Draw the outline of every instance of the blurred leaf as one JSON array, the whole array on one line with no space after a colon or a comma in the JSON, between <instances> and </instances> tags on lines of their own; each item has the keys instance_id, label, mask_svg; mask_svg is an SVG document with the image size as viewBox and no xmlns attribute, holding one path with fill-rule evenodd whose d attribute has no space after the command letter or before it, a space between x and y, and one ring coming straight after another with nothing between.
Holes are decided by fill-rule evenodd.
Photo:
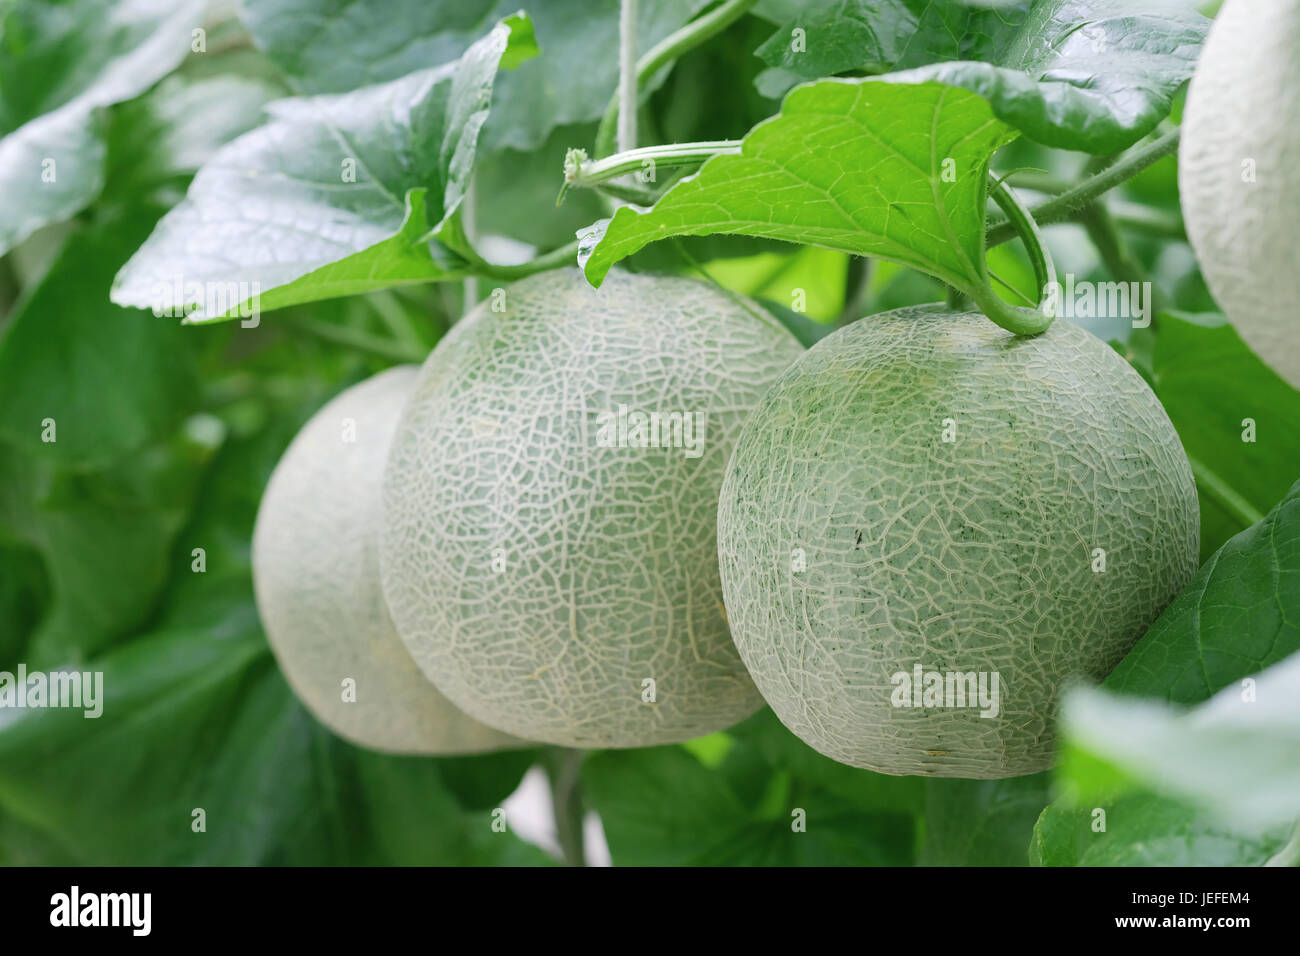
<instances>
[{"instance_id":1,"label":"blurred leaf","mask_svg":"<svg viewBox=\"0 0 1300 956\"><path fill-rule=\"evenodd\" d=\"M895 778L843 766L814 752L782 727L767 708L727 734L735 740L717 767L706 766L684 746L601 752L588 757L583 766L583 790L600 815L615 865L904 865L912 861L916 839L914 812L919 811L921 782L918 778ZM796 820L807 829L794 830Z\"/></svg>"},{"instance_id":2,"label":"blurred leaf","mask_svg":"<svg viewBox=\"0 0 1300 956\"><path fill-rule=\"evenodd\" d=\"M222 148L197 174L186 200L169 213L115 279L113 302L142 307L156 304L160 294L179 286L182 302L168 301L172 308L200 306L189 315L191 320L229 318L250 298L263 310L459 274L436 259L429 245L456 213L469 182L479 130L487 115L499 60L535 51L530 22L523 16L506 19L455 62L353 92L278 101L270 106L271 121ZM202 300L213 288L234 290L217 307Z\"/></svg>"},{"instance_id":3,"label":"blurred leaf","mask_svg":"<svg viewBox=\"0 0 1300 956\"><path fill-rule=\"evenodd\" d=\"M70 217L96 198L104 182L105 122L98 109L135 97L174 69L189 52L192 30L201 24L202 0L13 0L0 6L0 196L0 255L41 226Z\"/></svg>"},{"instance_id":4,"label":"blurred leaf","mask_svg":"<svg viewBox=\"0 0 1300 956\"><path fill-rule=\"evenodd\" d=\"M1169 113L1175 95L1192 74L1209 22L1182 0L1150 0L1137 12L1129 0L1024 0L990 10L958 0L823 0L806 5L756 52L768 65L811 79L855 69L871 71L915 69L902 75L908 82L937 81L973 91L988 99L996 115L1034 140L1060 148L1108 155L1132 145ZM806 31L804 50L794 49L791 39L795 27Z\"/></svg>"},{"instance_id":5,"label":"blurred leaf","mask_svg":"<svg viewBox=\"0 0 1300 956\"><path fill-rule=\"evenodd\" d=\"M1238 686L1231 685L1194 709L1180 710L1163 703L1125 698L1089 688L1076 688L1065 700L1062 719L1067 748L1061 776L1077 802L1092 799L1117 787L1112 771L1098 775L1093 768L1102 760L1128 780L1206 807L1235 829L1258 832L1276 826L1300 824L1300 652Z\"/></svg>"},{"instance_id":6,"label":"blurred leaf","mask_svg":"<svg viewBox=\"0 0 1300 956\"><path fill-rule=\"evenodd\" d=\"M108 141L108 164L113 188L120 194L137 194L178 179L181 187L221 146L261 124L264 106L282 92L264 81L225 74L196 79L173 74L144 96L116 108Z\"/></svg>"},{"instance_id":7,"label":"blurred leaf","mask_svg":"<svg viewBox=\"0 0 1300 956\"><path fill-rule=\"evenodd\" d=\"M1037 819L1049 799L1050 774L1042 773L1022 777L994 780L926 779L925 784L925 839L918 861L921 865L966 866L1025 866L1028 862L1027 848Z\"/></svg>"},{"instance_id":8,"label":"blurred leaf","mask_svg":"<svg viewBox=\"0 0 1300 956\"><path fill-rule=\"evenodd\" d=\"M493 234L507 237L543 249L551 249L570 242L577 231L602 214L604 209L596 192L588 190L570 190L562 206L556 208L555 199L563 180L563 162L566 150L574 144L594 140L594 126L558 127L546 141L527 153L507 148L477 159L474 173L473 212L474 231L480 235Z\"/></svg>"},{"instance_id":9,"label":"blurred leaf","mask_svg":"<svg viewBox=\"0 0 1300 956\"><path fill-rule=\"evenodd\" d=\"M142 311L123 311L106 298L114 272L155 223L158 211L137 205L121 218L113 217L73 235L41 282L18 307L0 343L0 434L30 452L62 463L109 460L173 430L197 395L186 333L175 324ZM57 442L42 441L46 418L55 421Z\"/></svg>"},{"instance_id":10,"label":"blurred leaf","mask_svg":"<svg viewBox=\"0 0 1300 956\"><path fill-rule=\"evenodd\" d=\"M1231 326L1218 315L1200 316L1163 312L1159 317L1154 356L1155 391L1175 424L1188 455L1196 462L1202 511L1202 552L1207 555L1247 524L1239 515L1242 508L1225 505L1224 492L1262 515L1284 495L1300 474L1300 392L1290 386L1248 349ZM1249 420L1253 423L1253 441L1246 440ZM1207 485L1207 471L1217 481Z\"/></svg>"},{"instance_id":11,"label":"blurred leaf","mask_svg":"<svg viewBox=\"0 0 1300 956\"><path fill-rule=\"evenodd\" d=\"M99 469L72 469L58 466L49 456L43 458L0 446L0 525L42 557L51 596L49 606L37 625L32 619L16 637L33 637L23 655L30 666L45 666L83 659L145 621L171 572L170 553L173 540L188 515L201 471L211 455L212 446L183 432L173 440L140 451L118 463Z\"/></svg>"},{"instance_id":12,"label":"blurred leaf","mask_svg":"<svg viewBox=\"0 0 1300 956\"><path fill-rule=\"evenodd\" d=\"M549 862L544 854L493 828L488 803L523 772L518 755L498 755L450 762L367 753L333 736L306 714L284 683L258 626L247 562L247 544L257 500L269 468L297 421L277 417L254 437L224 448L195 511L196 521L181 537L209 543L209 573L191 573L187 563L178 569L158 629L81 665L84 670L103 671L103 715L89 720L73 709L0 709L0 855L30 856L33 830L52 845L39 861L70 859L80 864L528 864ZM206 833L192 830L195 809L206 813Z\"/></svg>"},{"instance_id":13,"label":"blurred leaf","mask_svg":"<svg viewBox=\"0 0 1300 956\"><path fill-rule=\"evenodd\" d=\"M1277 856L1283 843L1276 834L1257 836L1242 834L1207 817L1203 810L1179 801L1140 791L1107 799L1106 805L1069 810L1061 800L1049 805L1037 823L1030 848L1031 863L1042 866L1142 866L1169 867L1260 866ZM1105 831L1093 830L1104 821ZM1104 819L1096 811L1105 812Z\"/></svg>"},{"instance_id":14,"label":"blurred leaf","mask_svg":"<svg viewBox=\"0 0 1300 956\"><path fill-rule=\"evenodd\" d=\"M614 263L654 241L679 235L743 234L805 243L902 262L964 290L985 283L983 232L986 169L991 154L1015 134L991 115L987 103L972 93L933 83L915 85L882 79L830 80L798 88L785 99L780 115L757 126L744 138L741 155L717 155L702 166L699 173L676 184L647 212L626 205L585 232L579 260L592 284L598 284ZM950 179L942 174L949 161L959 173Z\"/></svg>"},{"instance_id":15,"label":"blurred leaf","mask_svg":"<svg viewBox=\"0 0 1300 956\"><path fill-rule=\"evenodd\" d=\"M245 19L258 44L276 61L302 93L333 93L397 79L415 71L454 60L494 22L524 8L533 21L541 56L498 80L492 116L480 140L483 152L495 152L505 147L529 152L542 144L555 127L598 120L617 86L619 0L552 0L533 4L504 0L331 0L323 12L317 0L244 0ZM639 48L645 52L704 8L710 0L640 0L637 6ZM663 81L660 75L643 90L643 98ZM556 166L555 189L561 184Z\"/></svg>"}]
</instances>

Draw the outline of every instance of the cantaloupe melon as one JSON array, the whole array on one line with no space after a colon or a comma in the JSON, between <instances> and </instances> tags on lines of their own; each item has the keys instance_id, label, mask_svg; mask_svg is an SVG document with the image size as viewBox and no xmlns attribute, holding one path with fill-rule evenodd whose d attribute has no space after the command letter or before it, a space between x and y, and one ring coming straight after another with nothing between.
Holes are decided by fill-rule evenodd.
<instances>
[{"instance_id":1,"label":"cantaloupe melon","mask_svg":"<svg viewBox=\"0 0 1300 956\"><path fill-rule=\"evenodd\" d=\"M1300 387L1300 160L1300 0L1227 0L1212 26L1189 88L1179 153L1179 187L1186 228L1211 293L1247 344L1293 386Z\"/></svg>"},{"instance_id":2,"label":"cantaloupe melon","mask_svg":"<svg viewBox=\"0 0 1300 956\"><path fill-rule=\"evenodd\" d=\"M526 744L476 722L453 706L421 673L394 631L382 597L378 560L380 483L392 434L402 407L416 380L416 367L393 368L351 387L323 407L300 431L276 467L260 504L253 540L253 566L258 608L272 649L291 687L315 717L343 737L368 748L398 753L453 754L485 751Z\"/></svg>"},{"instance_id":3,"label":"cantaloupe melon","mask_svg":"<svg viewBox=\"0 0 1300 956\"><path fill-rule=\"evenodd\" d=\"M1196 570L1199 528L1196 492L1188 460L1165 412L1139 375L1106 344L1060 319L1039 337L1015 337L977 313L956 314L934 307L903 309L861 320L819 342L781 377L746 423L729 466L719 502L718 543L725 600L735 642L757 686L783 723L810 745L842 763L894 774L997 778L1043 770L1053 755L1053 722L1059 689L1072 676L1100 679L1113 668ZM986 699L970 698L983 680Z\"/></svg>"},{"instance_id":4,"label":"cantaloupe melon","mask_svg":"<svg viewBox=\"0 0 1300 956\"><path fill-rule=\"evenodd\" d=\"M530 739L578 747L633 747L680 741L724 728L752 714L762 703L730 639L721 598L715 543L716 499L734 440L748 411L801 349L794 337L754 307L702 281L614 273L595 291L575 269L533 276L490 298L455 327L428 358L397 431L384 481L383 582L397 629L430 679L458 706L485 723Z\"/></svg>"}]
</instances>

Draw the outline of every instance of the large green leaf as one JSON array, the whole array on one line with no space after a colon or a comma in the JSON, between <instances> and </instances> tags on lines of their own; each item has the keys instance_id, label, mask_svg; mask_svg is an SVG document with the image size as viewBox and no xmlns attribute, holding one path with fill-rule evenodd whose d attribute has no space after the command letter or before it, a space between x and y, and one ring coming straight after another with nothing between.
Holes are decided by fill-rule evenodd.
<instances>
[{"instance_id":1,"label":"large green leaf","mask_svg":"<svg viewBox=\"0 0 1300 956\"><path fill-rule=\"evenodd\" d=\"M201 25L202 0L13 0L0 6L0 196L0 254L43 225L70 217L98 196L105 179L106 123L99 109L137 96L177 66L190 50L191 31Z\"/></svg>"},{"instance_id":2,"label":"large green leaf","mask_svg":"<svg viewBox=\"0 0 1300 956\"><path fill-rule=\"evenodd\" d=\"M789 733L767 709L730 732L684 746L601 752L586 759L582 772L584 794L600 815L614 862L619 865L904 865L913 861L922 788L920 779L891 777L840 765L815 752Z\"/></svg>"},{"instance_id":3,"label":"large green leaf","mask_svg":"<svg viewBox=\"0 0 1300 956\"><path fill-rule=\"evenodd\" d=\"M1114 692L1183 704L1197 703L1300 650L1300 486L1299 482L1262 522L1235 536L1216 553L1102 686ZM1171 795L1156 792L1140 779L1127 780L1108 763L1073 747L1067 756L1066 777L1077 786L1045 809L1037 824L1031 853L1035 862L1047 864L1259 864L1280 852L1288 837L1285 827L1261 833L1241 820L1231 822L1210 810L1183 786ZM1245 732L1209 726L1205 740L1194 742L1175 733L1172 744L1161 737L1177 719L1147 707L1139 714L1118 717L1137 720L1109 745L1118 749L1147 737L1152 752L1124 755L1125 762L1145 761L1152 770L1166 769L1167 762L1194 758L1200 746L1242 750L1232 761L1217 761L1200 768L1231 782L1245 760L1253 767L1268 767L1279 754L1277 734L1266 709L1234 711L1234 716L1255 730L1243 735L1258 739L1248 745L1238 738ZM1287 670L1270 693L1275 709L1280 698L1300 699L1300 682ZM1300 792L1291 789L1292 806L1300 807ZM1079 779L1092 779L1085 793L1077 787ZM1273 749L1254 750L1265 743L1274 734ZM1211 716L1229 706L1216 700ZM1256 726L1251 715L1266 715Z\"/></svg>"},{"instance_id":4,"label":"large green leaf","mask_svg":"<svg viewBox=\"0 0 1300 956\"><path fill-rule=\"evenodd\" d=\"M182 302L163 303L186 308L190 322L234 317L247 302L262 310L457 275L457 268L435 254L432 241L460 206L470 177L478 135L488 111L499 62L534 52L530 20L520 15L502 22L455 62L349 93L284 100L270 105L271 121L222 148L197 174L185 201L170 212L116 278L112 301L145 308L179 288ZM213 290L231 290L231 295L213 298Z\"/></svg>"},{"instance_id":5,"label":"large green leaf","mask_svg":"<svg viewBox=\"0 0 1300 956\"><path fill-rule=\"evenodd\" d=\"M515 754L441 760L380 755L358 749L327 732L293 699L261 634L251 584L247 545L261 489L301 415L280 409L248 438L225 445L170 561L173 581L151 631L80 663L80 670L103 672L103 714L90 720L74 709L0 709L0 858L85 864L545 864L546 855L493 828L492 811L516 785L531 757ZM207 550L207 571L191 572L190 547L198 543ZM206 833L193 830L195 809L205 812ZM47 845L37 853L37 833Z\"/></svg>"},{"instance_id":6,"label":"large green leaf","mask_svg":"<svg viewBox=\"0 0 1300 956\"><path fill-rule=\"evenodd\" d=\"M1169 113L1176 92L1190 77L1209 23L1187 0L1151 0L1135 10L1131 0L1025 0L992 8L953 0L824 0L806 5L757 52L768 64L792 76L812 79L849 70L917 69L910 76L964 87L988 98L995 114L1031 138L1052 146L1104 154L1131 146ZM795 28L806 33L801 50L791 41Z\"/></svg>"},{"instance_id":7,"label":"large green leaf","mask_svg":"<svg viewBox=\"0 0 1300 956\"><path fill-rule=\"evenodd\" d=\"M1028 862L1027 847L1036 821L1049 797L1049 774L1043 773L1023 777L995 780L929 779L925 781L925 839L918 861L921 865L1025 866Z\"/></svg>"},{"instance_id":8,"label":"large green leaf","mask_svg":"<svg viewBox=\"0 0 1300 956\"><path fill-rule=\"evenodd\" d=\"M456 58L495 21L523 7L534 22L541 56L498 80L492 116L482 137L482 149L492 153L503 147L530 151L539 146L555 127L599 119L618 82L618 0L548 0L530 5L519 0L304 0L244 0L244 17L258 44L279 64L294 85L303 93L333 93L394 79ZM638 42L643 52L689 20L709 0L642 0L637 4ZM660 74L641 91L645 97L663 81ZM553 170L558 189L560 166Z\"/></svg>"},{"instance_id":9,"label":"large green leaf","mask_svg":"<svg viewBox=\"0 0 1300 956\"><path fill-rule=\"evenodd\" d=\"M0 436L40 456L63 462L108 461L173 430L197 394L186 332L173 323L160 322L147 312L116 308L107 298L114 273L135 246L149 234L159 210L134 205L123 216L107 218L72 236L49 271L18 307L0 343ZM56 441L47 441L46 420L53 420Z\"/></svg>"},{"instance_id":10,"label":"large green leaf","mask_svg":"<svg viewBox=\"0 0 1300 956\"><path fill-rule=\"evenodd\" d=\"M1105 794L1131 781L1209 808L1227 825L1249 832L1300 825L1300 651L1255 677L1225 688L1209 700L1191 709L1174 708L1164 703L1130 699L1088 688L1078 688L1064 700L1062 721L1067 750L1061 777L1079 801Z\"/></svg>"},{"instance_id":11,"label":"large green leaf","mask_svg":"<svg viewBox=\"0 0 1300 956\"><path fill-rule=\"evenodd\" d=\"M741 234L805 243L893 260L934 275L954 287L969 289L986 284L983 231L987 166L992 153L1015 136L1009 127L993 116L986 101L967 91L936 83L893 82L887 77L863 80L828 80L798 88L787 97L779 116L758 125L744 138L740 155L714 156L695 175L675 185L647 212L624 206L583 234L579 260L592 284L599 284L613 264L653 241L680 235Z\"/></svg>"},{"instance_id":12,"label":"large green leaf","mask_svg":"<svg viewBox=\"0 0 1300 956\"><path fill-rule=\"evenodd\" d=\"M1300 485L1298 481L1280 503L1259 523L1231 538L1205 565L1103 684L1116 692L1186 704L1199 702L1242 678L1262 670L1300 650Z\"/></svg>"},{"instance_id":13,"label":"large green leaf","mask_svg":"<svg viewBox=\"0 0 1300 956\"><path fill-rule=\"evenodd\" d=\"M1300 475L1300 392L1285 382L1243 343L1235 330L1219 315L1160 314L1153 358L1155 390L1179 432L1185 451L1196 463L1202 515L1202 553L1207 557L1243 526L1242 510L1266 513Z\"/></svg>"}]
</instances>

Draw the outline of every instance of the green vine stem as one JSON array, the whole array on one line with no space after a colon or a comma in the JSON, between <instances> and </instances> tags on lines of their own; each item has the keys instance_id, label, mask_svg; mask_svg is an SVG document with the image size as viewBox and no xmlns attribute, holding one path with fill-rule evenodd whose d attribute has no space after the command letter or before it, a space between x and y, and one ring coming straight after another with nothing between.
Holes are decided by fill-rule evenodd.
<instances>
[{"instance_id":1,"label":"green vine stem","mask_svg":"<svg viewBox=\"0 0 1300 956\"><path fill-rule=\"evenodd\" d=\"M584 809L580 784L580 772L584 753L580 750L556 747L548 749L544 756L543 761L550 785L553 813L557 837L565 863L569 866L586 866L583 825Z\"/></svg>"},{"instance_id":2,"label":"green vine stem","mask_svg":"<svg viewBox=\"0 0 1300 956\"><path fill-rule=\"evenodd\" d=\"M594 160L583 149L570 149L566 155L564 166L564 186L560 198L568 187L588 188L643 169L647 162L657 169L700 164L716 155L739 154L741 150L741 140L720 140L677 144L666 144L635 149Z\"/></svg>"},{"instance_id":3,"label":"green vine stem","mask_svg":"<svg viewBox=\"0 0 1300 956\"><path fill-rule=\"evenodd\" d=\"M1211 498L1238 521L1245 529L1263 520L1264 516L1247 501L1226 481L1215 472L1199 460L1189 455L1188 459L1199 489Z\"/></svg>"},{"instance_id":4,"label":"green vine stem","mask_svg":"<svg viewBox=\"0 0 1300 956\"><path fill-rule=\"evenodd\" d=\"M1056 285L1055 268L1049 251L1033 216L1002 179L994 181L990 195L1004 212L1023 241L1033 267L1040 292L1039 307L1034 309L1012 306L998 296L987 281L967 290L975 303L987 317L1012 333L1019 335L1037 335L1049 328L1054 316L1043 310L1042 304L1050 288Z\"/></svg>"},{"instance_id":5,"label":"green vine stem","mask_svg":"<svg viewBox=\"0 0 1300 956\"><path fill-rule=\"evenodd\" d=\"M689 23L660 42L639 59L636 68L636 80L639 89L661 68L715 35L737 20L756 4L758 0L729 0L719 7ZM620 107L617 93L610 99L597 131L595 150L597 157L604 157L614 152Z\"/></svg>"},{"instance_id":6,"label":"green vine stem","mask_svg":"<svg viewBox=\"0 0 1300 956\"><path fill-rule=\"evenodd\" d=\"M410 345L347 326L333 324L301 315L296 315L288 318L287 324L300 331L314 336L322 340L374 355L389 361L419 364L427 357L427 350L415 345Z\"/></svg>"},{"instance_id":7,"label":"green vine stem","mask_svg":"<svg viewBox=\"0 0 1300 956\"><path fill-rule=\"evenodd\" d=\"M1161 159L1175 152L1178 147L1181 129L1175 128L1143 147L1134 150L1112 165L1030 210L1033 218L1041 226L1069 219L1075 212L1089 205L1101 195L1124 182ZM987 247L992 248L1015 237L1017 230L1015 224L1009 219L991 225L987 231Z\"/></svg>"},{"instance_id":8,"label":"green vine stem","mask_svg":"<svg viewBox=\"0 0 1300 956\"><path fill-rule=\"evenodd\" d=\"M457 251L470 263L470 270L474 275L506 281L514 281L538 273L562 267L575 265L580 243L576 240L522 263L513 265L501 265L487 262L476 251L468 247Z\"/></svg>"},{"instance_id":9,"label":"green vine stem","mask_svg":"<svg viewBox=\"0 0 1300 956\"><path fill-rule=\"evenodd\" d=\"M621 0L619 31L620 40L619 79L616 100L619 104L617 119L617 146L620 151L635 149L637 138L637 111L639 80L637 68L637 0Z\"/></svg>"}]
</instances>

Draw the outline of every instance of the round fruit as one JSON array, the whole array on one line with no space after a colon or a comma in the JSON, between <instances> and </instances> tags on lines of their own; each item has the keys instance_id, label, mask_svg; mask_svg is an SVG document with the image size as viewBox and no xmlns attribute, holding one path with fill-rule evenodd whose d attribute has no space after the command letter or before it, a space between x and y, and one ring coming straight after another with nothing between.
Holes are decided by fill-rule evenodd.
<instances>
[{"instance_id":1,"label":"round fruit","mask_svg":"<svg viewBox=\"0 0 1300 956\"><path fill-rule=\"evenodd\" d=\"M527 278L463 319L428 358L397 431L384 481L383 583L397 628L416 660L451 700L484 723L537 740L578 747L632 747L680 741L729 726L754 712L762 703L731 642L721 599L715 543L716 500L727 460L745 415L801 349L791 335L737 298L695 280L614 274L596 292L575 269Z\"/></svg>"},{"instance_id":2,"label":"round fruit","mask_svg":"<svg viewBox=\"0 0 1300 956\"><path fill-rule=\"evenodd\" d=\"M1300 210L1300 0L1227 0L1211 29L1189 88L1179 154L1180 197L1188 234L1211 292L1244 340L1287 381L1300 388L1300 322L1295 309L1300 296L1300 236L1296 225Z\"/></svg>"},{"instance_id":3,"label":"round fruit","mask_svg":"<svg viewBox=\"0 0 1300 956\"><path fill-rule=\"evenodd\" d=\"M1106 344L1063 320L1032 339L1013 336L978 314L953 314L936 307L899 310L859 321L823 340L786 371L746 422L719 497L718 540L724 595L735 642L760 691L785 725L809 744L840 762L887 773L992 778L1042 771L1053 756L1052 724L1059 688L1072 674L1100 679L1112 669L1192 575L1198 557L1198 506L1189 462L1163 409L1138 374Z\"/></svg>"},{"instance_id":4,"label":"round fruit","mask_svg":"<svg viewBox=\"0 0 1300 956\"><path fill-rule=\"evenodd\" d=\"M460 712L424 678L396 634L383 601L378 566L379 494L384 462L399 413L416 380L417 368L406 366L388 370L346 390L322 408L301 430L277 465L260 505L253 540L253 569L258 607L270 644L290 685L312 713L343 737L369 748L400 753L450 754L494 750L523 743L482 725Z\"/></svg>"}]
</instances>

